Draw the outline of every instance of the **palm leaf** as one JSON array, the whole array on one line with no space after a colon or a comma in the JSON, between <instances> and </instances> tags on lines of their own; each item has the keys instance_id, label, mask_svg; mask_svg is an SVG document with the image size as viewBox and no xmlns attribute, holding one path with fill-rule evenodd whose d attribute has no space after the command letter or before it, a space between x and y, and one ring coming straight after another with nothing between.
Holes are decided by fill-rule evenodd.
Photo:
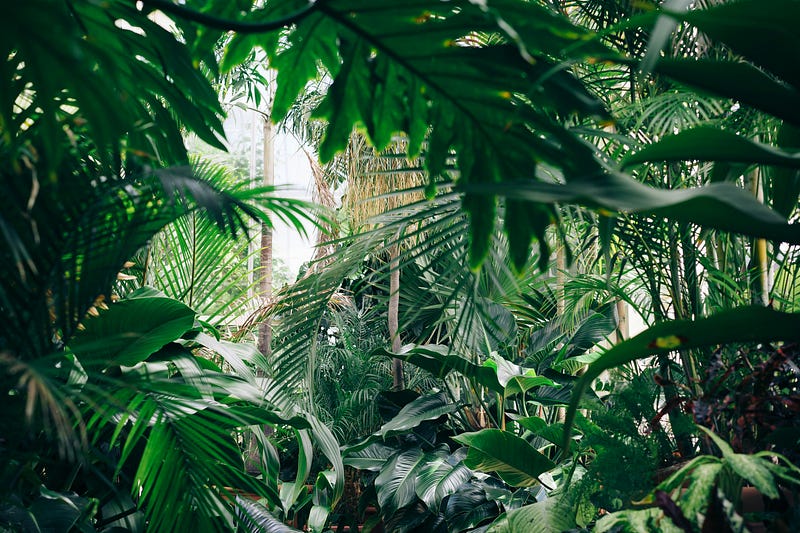
<instances>
[{"instance_id":1,"label":"palm leaf","mask_svg":"<svg viewBox=\"0 0 800 533\"><path fill-rule=\"evenodd\" d=\"M273 119L281 120L297 95L317 73L318 58L332 76L333 83L314 115L328 119L329 124L319 149L324 162L346 147L353 125L362 124L379 151L387 146L396 130L409 134L408 155L418 155L430 123L433 127L425 163L433 179L444 172L451 147L456 148L461 180L466 183L496 181L509 170L529 174L538 159L568 167L568 175L598 171L590 152L568 132L549 119L548 112L604 115L603 107L587 93L568 71L557 67L551 59L571 44L585 44L586 33L545 8L522 1L496 2L491 12L468 2L432 7L421 16L417 7L394 2L377 7L346 2L321 3L288 33L289 47L278 51L277 42L268 52L279 76ZM486 256L493 223L494 199L468 195L463 205L472 217L471 264L476 267ZM522 213L513 215L519 227L536 226L537 232L516 231L514 247L526 251L535 232L541 233L543 220L533 221ZM505 34L506 39L470 47L471 34L476 31ZM557 32L548 31L548 24L561 29ZM520 115L519 107L524 107L530 112ZM515 20L513 30L506 21Z\"/></svg>"}]
</instances>

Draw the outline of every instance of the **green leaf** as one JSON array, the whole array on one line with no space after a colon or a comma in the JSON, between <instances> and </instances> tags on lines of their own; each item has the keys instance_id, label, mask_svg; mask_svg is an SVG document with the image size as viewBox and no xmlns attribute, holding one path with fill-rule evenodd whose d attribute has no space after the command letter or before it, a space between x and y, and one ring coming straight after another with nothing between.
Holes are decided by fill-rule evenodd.
<instances>
[{"instance_id":1,"label":"green leaf","mask_svg":"<svg viewBox=\"0 0 800 533\"><path fill-rule=\"evenodd\" d=\"M722 463L699 464L689 476L688 486L686 491L680 498L681 505L680 506L685 516L691 517L707 511L713 492L716 491L717 479L723 467Z\"/></svg>"},{"instance_id":2,"label":"green leaf","mask_svg":"<svg viewBox=\"0 0 800 533\"><path fill-rule=\"evenodd\" d=\"M800 170L782 167L772 169L772 179L768 182L771 186L771 204L773 209L785 217L789 218L797 206L800 193ZM800 150L800 129L785 122L778 131L777 143L782 149L793 150Z\"/></svg>"},{"instance_id":3,"label":"green leaf","mask_svg":"<svg viewBox=\"0 0 800 533\"><path fill-rule=\"evenodd\" d=\"M513 197L541 203L572 203L610 212L633 212L665 217L675 221L693 223L710 228L800 245L800 224L787 224L785 219L756 200L753 195L731 184L718 183L691 189L666 190L649 187L619 173L611 172L589 181L575 181L564 184L543 183L530 181L510 182L487 185L464 185L463 190L474 194L489 193Z\"/></svg>"},{"instance_id":4,"label":"green leaf","mask_svg":"<svg viewBox=\"0 0 800 533\"><path fill-rule=\"evenodd\" d=\"M608 51L590 38L592 33L575 26L566 17L537 5L516 0L493 3L492 10L472 2L398 5L394 3L375 5L333 2L318 5L318 12L336 23L342 66L332 73L333 82L327 96L312 115L330 120L319 153L323 161L329 161L337 151L343 149L353 128L362 124L376 148L381 148L395 131L405 130L409 137L408 155L417 156L426 130L431 130L425 163L432 182L446 172L452 150L457 154L458 180L467 183L490 183L504 177L532 176L537 161L546 161L573 176L601 170L589 146L552 118L553 114L608 117L602 102L555 58L581 47L574 57ZM488 254L488 244L494 225L496 200L490 195L467 195L463 206L472 218L470 265L476 270ZM506 34L508 42L495 41L481 46L459 46L460 39L472 39L476 32ZM518 267L522 265L522 251L531 241L531 233L514 240ZM292 33L311 34L317 17L309 17L299 22ZM541 238L548 216L536 219L534 236ZM514 18L520 27L517 31L505 21L504 14ZM310 65L316 58L309 52L301 63Z\"/></svg>"},{"instance_id":5,"label":"green leaf","mask_svg":"<svg viewBox=\"0 0 800 533\"><path fill-rule=\"evenodd\" d=\"M393 454L396 453L396 448L385 445L379 442L374 442L360 449L351 450L346 448L342 451L343 459L343 464L361 470L365 470L377 472L382 468Z\"/></svg>"},{"instance_id":6,"label":"green leaf","mask_svg":"<svg viewBox=\"0 0 800 533\"><path fill-rule=\"evenodd\" d=\"M496 199L492 196L468 195L463 198L463 208L470 216L471 228L469 246L469 265L472 270L477 270L489 254L491 239L494 229L496 217Z\"/></svg>"},{"instance_id":7,"label":"green leaf","mask_svg":"<svg viewBox=\"0 0 800 533\"><path fill-rule=\"evenodd\" d=\"M309 528L313 533L322 532L325 528L326 523L334 504L333 496L337 475L334 471L328 470L319 473L316 481L312 500L313 504L312 508L309 514L308 523Z\"/></svg>"},{"instance_id":8,"label":"green leaf","mask_svg":"<svg viewBox=\"0 0 800 533\"><path fill-rule=\"evenodd\" d=\"M800 125L800 92L796 89L776 80L755 66L743 62L679 59L671 59L661 58L655 68L655 72L668 76L676 80L720 96L731 98L777 117L788 121L795 125Z\"/></svg>"},{"instance_id":9,"label":"green leaf","mask_svg":"<svg viewBox=\"0 0 800 533\"><path fill-rule=\"evenodd\" d=\"M658 488L666 492L671 492L683 486L694 470L702 466L710 464L722 465L720 459L709 455L701 455L691 460L658 485Z\"/></svg>"},{"instance_id":10,"label":"green leaf","mask_svg":"<svg viewBox=\"0 0 800 533\"><path fill-rule=\"evenodd\" d=\"M515 533L519 532L534 533L561 533L576 528L575 515L569 500L560 494L535 503L507 512L504 518L491 526L486 533Z\"/></svg>"},{"instance_id":11,"label":"green leaf","mask_svg":"<svg viewBox=\"0 0 800 533\"><path fill-rule=\"evenodd\" d=\"M416 497L415 486L418 473L425 464L426 454L419 448L412 448L396 455L381 471L375 480L378 502L384 516L391 516L399 509L413 502Z\"/></svg>"},{"instance_id":12,"label":"green leaf","mask_svg":"<svg viewBox=\"0 0 800 533\"><path fill-rule=\"evenodd\" d=\"M309 81L316 78L318 74L318 60L330 67L338 63L337 39L336 26L331 20L315 12L307 17L288 37L289 42L276 57L272 66L278 71L276 79L277 88L275 94L271 117L275 123L283 120L294 101Z\"/></svg>"},{"instance_id":13,"label":"green leaf","mask_svg":"<svg viewBox=\"0 0 800 533\"><path fill-rule=\"evenodd\" d=\"M369 92L370 68L368 63L370 51L363 41L359 40L354 43L343 43L340 51L345 58L345 62L319 107L311 115L315 118L326 118L329 123L319 148L319 156L322 163L330 162L336 153L345 149L354 127L364 122L368 112L366 96Z\"/></svg>"},{"instance_id":14,"label":"green leaf","mask_svg":"<svg viewBox=\"0 0 800 533\"><path fill-rule=\"evenodd\" d=\"M487 494L480 485L473 484L467 484L448 498L446 503L445 516L450 531L467 531L497 516L500 509L498 503L487 498Z\"/></svg>"},{"instance_id":15,"label":"green leaf","mask_svg":"<svg viewBox=\"0 0 800 533\"><path fill-rule=\"evenodd\" d=\"M534 417L523 417L514 419L515 422L525 429L542 438L558 446L562 445L564 437L563 428L563 424L558 423L552 424L548 424L543 418L532 416Z\"/></svg>"},{"instance_id":16,"label":"green leaf","mask_svg":"<svg viewBox=\"0 0 800 533\"><path fill-rule=\"evenodd\" d=\"M508 485L523 487L533 486L538 483L538 476L555 467L554 463L524 440L508 432L497 429L485 429L478 432L466 433L454 436L454 440L469 447L469 451L464 463L468 467L485 472L496 472Z\"/></svg>"},{"instance_id":17,"label":"green leaf","mask_svg":"<svg viewBox=\"0 0 800 533\"><path fill-rule=\"evenodd\" d=\"M251 53L253 48L258 44L258 37L252 34L234 34L226 45L222 59L219 66L221 74L224 74L229 72L236 66L244 62Z\"/></svg>"},{"instance_id":18,"label":"green leaf","mask_svg":"<svg viewBox=\"0 0 800 533\"><path fill-rule=\"evenodd\" d=\"M457 405L450 403L448 397L444 392L422 396L403 407L397 416L382 426L377 433L385 438L406 432L411 429L415 428L425 421L435 420L444 415L450 414L457 409Z\"/></svg>"},{"instance_id":19,"label":"green leaf","mask_svg":"<svg viewBox=\"0 0 800 533\"><path fill-rule=\"evenodd\" d=\"M439 510L442 500L447 496L452 494L472 477L473 472L462 463L452 464L451 457L438 456L430 458L424 467L419 473L416 482L416 494L433 513Z\"/></svg>"},{"instance_id":20,"label":"green leaf","mask_svg":"<svg viewBox=\"0 0 800 533\"><path fill-rule=\"evenodd\" d=\"M396 356L412 364L429 372L436 377L443 378L451 372L455 371L489 389L497 393L502 393L505 387L499 383L496 369L474 363L458 355L450 353L449 347L437 345L425 345L416 347L412 345L405 345L398 354L393 354L384 350L378 350L377 353L392 357Z\"/></svg>"},{"instance_id":21,"label":"green leaf","mask_svg":"<svg viewBox=\"0 0 800 533\"><path fill-rule=\"evenodd\" d=\"M695 26L713 40L723 42L735 52L778 75L796 87L800 87L800 77L794 64L795 55L793 51L800 49L800 38L796 30L800 22L800 6L793 0L746 0L713 6L707 9L691 11L678 17Z\"/></svg>"},{"instance_id":22,"label":"green leaf","mask_svg":"<svg viewBox=\"0 0 800 533\"><path fill-rule=\"evenodd\" d=\"M251 531L258 531L261 533L295 533L300 531L288 526L273 516L266 507L255 501L252 501L237 495L236 502L237 512L239 520Z\"/></svg>"},{"instance_id":23,"label":"green leaf","mask_svg":"<svg viewBox=\"0 0 800 533\"><path fill-rule=\"evenodd\" d=\"M112 304L97 317L91 317L84 322L84 329L74 336L69 347L78 357L84 367L108 366L115 365L131 366L143 361L168 343L177 339L194 325L195 312L177 300L155 297L125 300Z\"/></svg>"},{"instance_id":24,"label":"green leaf","mask_svg":"<svg viewBox=\"0 0 800 533\"><path fill-rule=\"evenodd\" d=\"M526 392L531 389L541 386L547 386L554 387L559 386L549 378L542 376L514 376L508 383L505 388L504 395L507 398L516 394Z\"/></svg>"},{"instance_id":25,"label":"green leaf","mask_svg":"<svg viewBox=\"0 0 800 533\"><path fill-rule=\"evenodd\" d=\"M656 507L639 510L625 510L605 515L598 520L595 527L595 531L599 532L614 531L623 531L633 533L651 533L656 530L662 533L685 533L685 530L676 526L672 520L665 518L661 509Z\"/></svg>"},{"instance_id":26,"label":"green leaf","mask_svg":"<svg viewBox=\"0 0 800 533\"><path fill-rule=\"evenodd\" d=\"M90 500L73 493L62 493L48 489L44 486L39 486L40 495L34 500L29 509L30 513L34 516L40 531L69 531L75 529L85 531L91 516L95 512L92 508L95 503Z\"/></svg>"},{"instance_id":27,"label":"green leaf","mask_svg":"<svg viewBox=\"0 0 800 533\"><path fill-rule=\"evenodd\" d=\"M800 340L800 314L785 313L758 306L749 306L722 312L712 316L691 321L673 321L657 324L636 336L613 347L587 369L576 384L565 418L565 448L570 447L567 439L582 394L602 372L638 359L658 354L667 354L677 349L686 349L738 342L780 341L793 341Z\"/></svg>"},{"instance_id":28,"label":"green leaf","mask_svg":"<svg viewBox=\"0 0 800 533\"><path fill-rule=\"evenodd\" d=\"M740 454L735 453L729 444L728 444L710 430L702 426L697 427L708 435L722 452L725 463L738 475L745 481L751 484L759 490L764 495L771 499L776 499L780 497L779 491L772 473L768 467L764 465L765 459L754 455Z\"/></svg>"},{"instance_id":29,"label":"green leaf","mask_svg":"<svg viewBox=\"0 0 800 533\"><path fill-rule=\"evenodd\" d=\"M777 149L765 144L753 141L728 131L708 126L701 126L672 135L658 142L647 146L641 150L625 158L622 163L623 167L651 161L681 161L696 160L785 166L797 169L800 168L800 154Z\"/></svg>"},{"instance_id":30,"label":"green leaf","mask_svg":"<svg viewBox=\"0 0 800 533\"><path fill-rule=\"evenodd\" d=\"M280 489L280 498L284 511L290 510L301 494L305 492L305 483L310 473L313 459L313 449L311 440L307 431L294 430L295 436L298 446L298 451L297 472L293 483L285 480Z\"/></svg>"}]
</instances>

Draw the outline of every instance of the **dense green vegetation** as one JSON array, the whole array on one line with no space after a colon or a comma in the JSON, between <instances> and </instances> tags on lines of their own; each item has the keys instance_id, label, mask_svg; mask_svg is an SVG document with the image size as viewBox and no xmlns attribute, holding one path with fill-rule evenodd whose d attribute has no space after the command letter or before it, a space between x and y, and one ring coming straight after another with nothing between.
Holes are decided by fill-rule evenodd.
<instances>
[{"instance_id":1,"label":"dense green vegetation","mask_svg":"<svg viewBox=\"0 0 800 533\"><path fill-rule=\"evenodd\" d=\"M360 524L389 531L740 531L761 521L769 530L798 530L800 412L797 361L800 326L798 197L800 193L799 1L783 0L629 2L612 0L316 0L189 0L28 0L14 5L0 22L0 45L6 58L0 86L0 281L0 531L322 531ZM283 198L275 187L248 183L233 169L188 154L187 134L224 150L223 104L233 94L300 138L315 155L319 190L348 187L340 211ZM255 222L269 228L279 218L302 232L307 220L325 232L315 261L273 301L252 310L258 250L247 244ZM630 337L626 324L633 314L643 318L645 331ZM756 512L742 502L754 490L766 505Z\"/></svg>"}]
</instances>

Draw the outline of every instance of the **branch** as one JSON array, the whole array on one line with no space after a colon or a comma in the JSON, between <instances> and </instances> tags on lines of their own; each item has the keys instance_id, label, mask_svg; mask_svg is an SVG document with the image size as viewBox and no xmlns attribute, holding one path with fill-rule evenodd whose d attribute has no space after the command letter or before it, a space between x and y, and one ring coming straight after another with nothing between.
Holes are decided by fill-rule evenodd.
<instances>
[{"instance_id":1,"label":"branch","mask_svg":"<svg viewBox=\"0 0 800 533\"><path fill-rule=\"evenodd\" d=\"M312 12L322 0L312 0L304 7L283 17L267 21L243 21L219 18L209 14L195 11L183 5L176 4L168 0L142 0L143 5L169 13L190 21L195 22L210 28L226 31L234 31L240 33L259 33L273 31L297 22Z\"/></svg>"}]
</instances>

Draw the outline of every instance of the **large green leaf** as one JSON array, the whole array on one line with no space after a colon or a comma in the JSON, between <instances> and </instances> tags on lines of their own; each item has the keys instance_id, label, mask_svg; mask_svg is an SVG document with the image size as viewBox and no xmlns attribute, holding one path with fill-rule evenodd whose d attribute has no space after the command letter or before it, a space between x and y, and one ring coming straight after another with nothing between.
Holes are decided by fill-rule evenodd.
<instances>
[{"instance_id":1,"label":"large green leaf","mask_svg":"<svg viewBox=\"0 0 800 533\"><path fill-rule=\"evenodd\" d=\"M497 502L488 498L486 493L479 484L465 484L447 499L446 503L445 514L450 531L467 531L497 516L501 507Z\"/></svg>"},{"instance_id":2,"label":"large green leaf","mask_svg":"<svg viewBox=\"0 0 800 533\"><path fill-rule=\"evenodd\" d=\"M408 505L416 499L416 482L418 474L427 462L427 454L417 447L396 454L389 463L387 463L375 480L375 484L379 503L382 513L386 516L391 516L399 509Z\"/></svg>"},{"instance_id":3,"label":"large green leaf","mask_svg":"<svg viewBox=\"0 0 800 533\"><path fill-rule=\"evenodd\" d=\"M659 58L653 70L705 91L728 97L798 125L800 116L797 111L800 81L793 63L794 52L799 44L794 29L800 18L796 3L791 0L746 1L718 3L707 8L680 12L667 5L662 13L655 12L623 21L616 28L620 31L628 31L637 26L650 26L663 14L691 24L715 41L723 43L752 63L739 60L686 59L665 57ZM630 59L632 67L639 59Z\"/></svg>"},{"instance_id":4,"label":"large green leaf","mask_svg":"<svg viewBox=\"0 0 800 533\"><path fill-rule=\"evenodd\" d=\"M274 116L280 119L321 63L332 77L331 88L313 115L329 120L319 153L324 162L346 147L353 128L362 126L378 150L383 149L397 131L409 133L408 154L419 154L426 130L431 132L424 161L433 181L445 173L453 148L457 153L459 180L465 183L490 183L520 172L530 176L537 161L547 161L571 176L599 170L590 148L552 118L552 114L608 117L603 105L568 70L560 67L556 59L573 50L576 58L606 50L585 31L557 12L522 0L494 1L492 9L467 1L414 4L387 2L376 4L334 0L314 5L313 12L293 26L286 37L289 46L281 48L273 38L265 46L279 72ZM476 268L486 258L495 220L495 197L468 194L462 205L471 217L470 264ZM517 268L523 268L532 237L542 237L552 218L547 207L544 216L531 218L526 210L509 211L506 226L512 234ZM504 36L480 46L463 46L475 38L475 31Z\"/></svg>"},{"instance_id":5,"label":"large green leaf","mask_svg":"<svg viewBox=\"0 0 800 533\"><path fill-rule=\"evenodd\" d=\"M710 437L721 451L726 464L738 475L744 480L754 486L765 496L771 499L776 499L780 497L779 490L772 473L768 467L764 464L767 460L758 456L746 454L740 454L734 453L733 449L725 442L721 438L705 427L699 426L700 429Z\"/></svg>"},{"instance_id":6,"label":"large green leaf","mask_svg":"<svg viewBox=\"0 0 800 533\"><path fill-rule=\"evenodd\" d=\"M707 510L713 493L716 489L718 481L718 477L724 466L720 463L700 464L690 475L686 492L681 496L681 509L686 516L694 516L698 513L702 513Z\"/></svg>"},{"instance_id":7,"label":"large green leaf","mask_svg":"<svg viewBox=\"0 0 800 533\"><path fill-rule=\"evenodd\" d=\"M311 430L313 438L318 450L327 460L330 466L325 472L325 484L326 498L332 509L338 503L344 492L344 466L339 444L332 431L315 416L306 414L305 416L311 424Z\"/></svg>"},{"instance_id":8,"label":"large green leaf","mask_svg":"<svg viewBox=\"0 0 800 533\"><path fill-rule=\"evenodd\" d=\"M628 166L644 162L661 161L685 161L689 160L712 161L728 161L726 162L785 166L793 168L800 168L800 154L777 149L769 145L750 140L744 137L728 131L708 126L702 126L671 135L656 143L649 145L624 159L621 165Z\"/></svg>"},{"instance_id":9,"label":"large green leaf","mask_svg":"<svg viewBox=\"0 0 800 533\"><path fill-rule=\"evenodd\" d=\"M343 450L343 464L360 470L379 471L396 452L396 448L385 445L379 442L374 442L365 447L352 450L347 449Z\"/></svg>"},{"instance_id":10,"label":"large green leaf","mask_svg":"<svg viewBox=\"0 0 800 533\"><path fill-rule=\"evenodd\" d=\"M66 493L57 492L43 486L39 487L39 495L30 506L29 511L35 518L38 531L67 531L71 530L86 531L89 524L92 511L92 503L89 499L73 493Z\"/></svg>"},{"instance_id":11,"label":"large green leaf","mask_svg":"<svg viewBox=\"0 0 800 533\"><path fill-rule=\"evenodd\" d=\"M386 531L390 531L398 533L411 533L422 530L428 530L427 523L430 518L435 522L440 522L440 517L434 515L433 518L422 502L417 500L410 504L399 509L384 519L384 527Z\"/></svg>"},{"instance_id":12,"label":"large green leaf","mask_svg":"<svg viewBox=\"0 0 800 533\"><path fill-rule=\"evenodd\" d=\"M285 524L273 516L268 509L257 501L252 501L237 495L236 502L238 516L241 522L251 531L258 531L261 533L295 533L300 531Z\"/></svg>"},{"instance_id":13,"label":"large green leaf","mask_svg":"<svg viewBox=\"0 0 800 533\"><path fill-rule=\"evenodd\" d=\"M309 81L317 77L318 71L318 62L322 62L327 68L336 71L339 61L336 39L336 27L334 22L318 13L311 15L290 34L287 47L275 57L272 66L277 70L275 99L273 104L271 119L275 121L283 120L296 97L304 88Z\"/></svg>"},{"instance_id":14,"label":"large green leaf","mask_svg":"<svg viewBox=\"0 0 800 533\"><path fill-rule=\"evenodd\" d=\"M295 435L298 446L298 454L297 469L294 481L285 480L281 486L280 491L280 496L282 505L285 512L289 510L301 494L306 491L305 484L311 470L313 455L313 450L312 443L307 432L295 430Z\"/></svg>"},{"instance_id":15,"label":"large green leaf","mask_svg":"<svg viewBox=\"0 0 800 533\"><path fill-rule=\"evenodd\" d=\"M449 348L439 345L425 345L421 346L405 345L398 354L393 354L384 350L377 352L387 356L396 356L412 364L429 372L439 378L443 378L453 371L457 372L464 376L497 393L503 393L504 386L499 382L496 369L476 364L456 354L451 353Z\"/></svg>"},{"instance_id":16,"label":"large green leaf","mask_svg":"<svg viewBox=\"0 0 800 533\"><path fill-rule=\"evenodd\" d=\"M570 430L581 395L602 372L638 359L658 354L667 354L678 349L686 349L738 342L795 341L800 340L800 314L785 313L762 307L750 306L722 312L712 316L692 321L673 321L657 324L636 336L613 347L591 365L576 384L565 418L565 439L564 446L568 449Z\"/></svg>"},{"instance_id":17,"label":"large green leaf","mask_svg":"<svg viewBox=\"0 0 800 533\"><path fill-rule=\"evenodd\" d=\"M707 9L693 10L677 16L679 18L697 27L712 39L723 42L738 54L776 74L796 87L800 87L800 76L794 67L795 51L800 49L800 38L796 30L800 20L800 6L793 0L746 0L715 5Z\"/></svg>"},{"instance_id":18,"label":"large green leaf","mask_svg":"<svg viewBox=\"0 0 800 533\"><path fill-rule=\"evenodd\" d=\"M430 509L434 512L438 510L443 499L447 496L454 493L458 488L469 480L473 475L472 471L461 462L453 464L452 457L434 457L427 462L423 469L419 473L416 482L416 494L426 505Z\"/></svg>"},{"instance_id":19,"label":"large green leaf","mask_svg":"<svg viewBox=\"0 0 800 533\"><path fill-rule=\"evenodd\" d=\"M279 497L272 487L246 473L241 462L241 452L228 427L233 417L237 428L257 422L253 420L242 423L221 407L209 406L208 402L189 403L185 400L164 396L155 392L144 396L137 394L132 400L138 399L138 418L131 433L135 440L141 440L144 433L137 430L141 419L148 421L152 415L155 422L149 430L135 470L132 490L145 514L150 528L184 530L205 527L210 530L225 530L224 524L216 522L220 516L228 516L233 496L227 487L254 493L269 500L272 505L279 505ZM131 450L130 436L123 450ZM215 490L210 490L209 483L214 483Z\"/></svg>"},{"instance_id":20,"label":"large green leaf","mask_svg":"<svg viewBox=\"0 0 800 533\"><path fill-rule=\"evenodd\" d=\"M800 101L800 92L796 89L776 80L755 66L742 62L681 59L660 59L655 68L655 72L668 76L676 80L720 96L731 98L765 112L788 121L795 125L800 125L800 113L796 107Z\"/></svg>"},{"instance_id":21,"label":"large green leaf","mask_svg":"<svg viewBox=\"0 0 800 533\"><path fill-rule=\"evenodd\" d=\"M675 221L693 223L710 228L783 242L800 243L800 225L787 223L785 219L759 202L750 194L732 184L724 183L715 183L702 187L688 189L666 190L649 187L619 173L611 172L592 180L576 181L560 184L524 181L483 186L469 186L464 188L474 193L486 192L544 203L573 203L607 212L621 212L650 214L667 217Z\"/></svg>"},{"instance_id":22,"label":"large green leaf","mask_svg":"<svg viewBox=\"0 0 800 533\"><path fill-rule=\"evenodd\" d=\"M122 137L130 135L128 148L134 153L158 157L171 164L187 160L180 135L165 135L165 131L178 132L180 125L185 125L210 144L225 149L219 140L223 130L220 120L222 112L214 90L192 60L184 43L129 2L117 1L106 2L102 5L90 3L68 6L41 0L35 0L22 5L2 21L0 48L22 83L9 83L0 105L5 129L15 136L28 118L23 108L13 106L15 101L23 102L31 98L32 109L40 108L35 123L47 130L43 138L51 171L66 152L59 144L67 140L69 135L58 121L67 117L86 123L96 145L102 148L116 147ZM178 113L158 113L159 100ZM19 101L15 90L26 91L27 95ZM121 64L119 57L127 56L132 59ZM70 101L73 112L61 106Z\"/></svg>"},{"instance_id":23,"label":"large green leaf","mask_svg":"<svg viewBox=\"0 0 800 533\"><path fill-rule=\"evenodd\" d=\"M538 476L555 467L553 462L534 448L526 441L509 432L497 429L485 429L478 432L464 433L453 437L456 441L469 447L469 452L464 462L468 467L485 472L496 472L508 485L523 487L533 486L538 483Z\"/></svg>"},{"instance_id":24,"label":"large green leaf","mask_svg":"<svg viewBox=\"0 0 800 533\"><path fill-rule=\"evenodd\" d=\"M69 347L78 357L84 367L120 365L131 366L144 360L168 343L177 339L194 326L195 312L179 301L167 298L136 298L111 304L107 309L100 312L99 316L91 317L84 321L84 328L74 338Z\"/></svg>"},{"instance_id":25,"label":"large green leaf","mask_svg":"<svg viewBox=\"0 0 800 533\"><path fill-rule=\"evenodd\" d=\"M487 533L514 533L523 531L533 533L560 533L576 528L575 515L570 499L559 494L546 499L508 512L491 526Z\"/></svg>"},{"instance_id":26,"label":"large green leaf","mask_svg":"<svg viewBox=\"0 0 800 533\"><path fill-rule=\"evenodd\" d=\"M406 432L418 426L423 422L435 420L456 410L458 406L452 403L444 392L422 396L403 407L396 417L383 425L376 434L385 438Z\"/></svg>"},{"instance_id":27,"label":"large green leaf","mask_svg":"<svg viewBox=\"0 0 800 533\"><path fill-rule=\"evenodd\" d=\"M685 529L679 527L670 519L665 519L663 512L660 508L656 507L639 510L632 509L620 511L603 516L597 522L596 527L596 531L600 532L624 530L633 533L650 533L657 530L663 533L685 533Z\"/></svg>"}]
</instances>

